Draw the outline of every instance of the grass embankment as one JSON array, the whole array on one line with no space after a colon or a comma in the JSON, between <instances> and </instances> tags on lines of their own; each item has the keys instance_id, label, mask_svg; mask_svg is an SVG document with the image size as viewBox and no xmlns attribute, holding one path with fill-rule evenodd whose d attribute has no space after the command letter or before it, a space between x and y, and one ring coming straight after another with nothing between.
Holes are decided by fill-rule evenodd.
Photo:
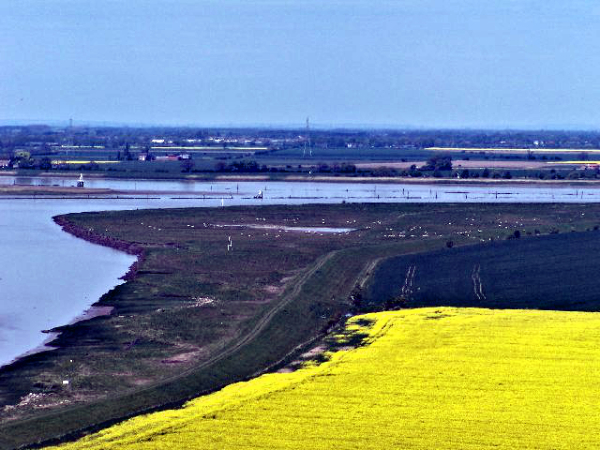
<instances>
[{"instance_id":1,"label":"grass embankment","mask_svg":"<svg viewBox=\"0 0 600 450\"><path fill-rule=\"evenodd\" d=\"M69 186L65 187L61 186L35 186L13 185L9 185L7 186L0 186L0 195L5 196L51 196L70 197L79 197L102 196L123 194L125 192L110 189L94 188L79 188L75 186Z\"/></svg>"},{"instance_id":2,"label":"grass embankment","mask_svg":"<svg viewBox=\"0 0 600 450\"><path fill-rule=\"evenodd\" d=\"M377 261L392 256L444 248L449 239L457 246L505 238L519 228L525 240L527 233L591 229L600 222L600 205L448 205L348 204L136 211L68 215L66 219L88 239L107 244L123 243L144 253L134 277L105 296L98 304L114 307L113 314L61 328L56 351L31 356L0 371L0 399L5 406L1 409L0 448L12 448L54 438L63 438L153 409L169 407L234 382L251 378L277 364L302 344L323 335L345 313L355 308L350 298L356 284L364 282ZM312 234L251 227L255 225L350 227L358 230L348 234ZM233 247L227 251L230 236Z\"/></svg>"},{"instance_id":3,"label":"grass embankment","mask_svg":"<svg viewBox=\"0 0 600 450\"><path fill-rule=\"evenodd\" d=\"M438 308L429 308L357 316L350 321L349 331L367 333L366 346L331 354L329 361L301 369L293 373L264 375L249 382L234 384L214 394L193 400L182 409L141 416L59 448L64 449L257 449L354 449L358 448L477 449L489 447L551 449L596 448L600 445L600 435L594 431L600 426L598 413L600 385L597 363L600 358L600 315L596 313Z\"/></svg>"}]
</instances>

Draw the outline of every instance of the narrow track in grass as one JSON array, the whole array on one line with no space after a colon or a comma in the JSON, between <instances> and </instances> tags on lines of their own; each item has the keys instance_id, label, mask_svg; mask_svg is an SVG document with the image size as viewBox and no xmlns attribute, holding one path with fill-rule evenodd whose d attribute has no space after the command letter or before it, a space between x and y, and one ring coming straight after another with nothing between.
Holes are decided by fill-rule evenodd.
<instances>
[{"instance_id":1,"label":"narrow track in grass","mask_svg":"<svg viewBox=\"0 0 600 450\"><path fill-rule=\"evenodd\" d=\"M266 327L276 314L297 297L306 281L335 255L338 251L333 251L317 259L314 265L309 268L301 274L291 283L292 287L290 292L282 296L281 300L272 308L260 318L256 325L246 334L241 337L241 339L231 345L226 346L222 351L214 355L208 359L172 377L166 378L147 386L127 392L126 394L139 393L150 390L162 385L176 381L199 370L205 369L238 351L256 337ZM117 398L123 395L115 396Z\"/></svg>"},{"instance_id":2,"label":"narrow track in grass","mask_svg":"<svg viewBox=\"0 0 600 450\"><path fill-rule=\"evenodd\" d=\"M96 403L103 403L136 394L140 394L178 381L197 372L208 368L241 350L245 346L255 339L270 323L276 314L282 310L299 295L306 282L340 251L332 251L318 258L312 266L305 270L290 282L289 292L283 294L280 300L262 316L250 331L242 336L239 340L226 347L221 351L208 359L173 376L159 381L155 383L111 397L103 399ZM29 419L19 421L20 426L29 423L35 423L51 417L59 417L66 413L70 413L87 410L91 404L81 404L42 414ZM89 429L94 429L105 424L91 424L82 429L70 431L68 435L78 435ZM146 411L158 410L169 405L154 405L146 409ZM294 353L301 347L315 338L311 338L293 349L290 353ZM130 414L125 417L120 417L110 420L114 423L131 416ZM47 442L54 442L63 439L63 437L53 439ZM254 376L270 368L265 368L251 376ZM1 435L0 436L0 448L4 448ZM135 415L146 412L136 410ZM365 270L373 265L369 264ZM364 272L361 277L365 277ZM40 445L43 441L36 445Z\"/></svg>"}]
</instances>

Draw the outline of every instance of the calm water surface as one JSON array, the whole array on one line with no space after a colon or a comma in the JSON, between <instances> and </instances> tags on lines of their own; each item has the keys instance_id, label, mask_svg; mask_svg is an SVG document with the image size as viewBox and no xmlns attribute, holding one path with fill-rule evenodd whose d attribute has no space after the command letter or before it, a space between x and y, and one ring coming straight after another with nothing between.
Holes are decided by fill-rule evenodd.
<instances>
[{"instance_id":1,"label":"calm water surface","mask_svg":"<svg viewBox=\"0 0 600 450\"><path fill-rule=\"evenodd\" d=\"M140 197L147 191L173 192L171 197L190 195L225 197L233 196L240 197L246 201L260 190L264 192L264 203L289 203L294 200L327 202L354 201L451 202L600 202L600 187L591 186L577 187L562 185L466 185L442 184L350 183L298 182L211 182L179 180L172 181L150 180L86 179L86 187L140 191ZM0 185L74 186L77 177L0 177Z\"/></svg>"},{"instance_id":2,"label":"calm water surface","mask_svg":"<svg viewBox=\"0 0 600 450\"><path fill-rule=\"evenodd\" d=\"M103 294L120 282L119 277L123 275L135 259L131 256L75 238L63 232L51 220L52 216L70 212L199 206L203 207L240 204L287 204L356 202L360 201L379 202L600 202L600 188L586 188L535 186L481 186L326 183L254 182L210 182L127 180L98 180L86 181L86 187L162 191L160 195L143 194L116 199L80 199L0 198L0 350L0 364L6 364L16 357L41 345L48 336L40 331L68 323L83 312ZM75 178L0 177L0 184L61 185L69 186L75 183ZM264 192L264 200L252 199L259 190Z\"/></svg>"}]
</instances>

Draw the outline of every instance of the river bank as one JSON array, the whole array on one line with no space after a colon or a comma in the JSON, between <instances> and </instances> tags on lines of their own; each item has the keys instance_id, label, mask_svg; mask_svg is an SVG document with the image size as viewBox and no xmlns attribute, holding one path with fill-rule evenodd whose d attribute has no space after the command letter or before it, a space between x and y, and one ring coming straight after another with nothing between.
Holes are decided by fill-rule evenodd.
<instances>
[{"instance_id":1,"label":"river bank","mask_svg":"<svg viewBox=\"0 0 600 450\"><path fill-rule=\"evenodd\" d=\"M26 198L31 197L61 198L66 199L89 198L116 198L147 196L176 195L188 195L190 191L155 190L114 189L110 188L91 188L51 186L35 185L10 185L6 186L0 185L0 197ZM230 192L206 191L196 191L193 195L200 196L205 196L209 195L216 196L230 196Z\"/></svg>"},{"instance_id":2,"label":"river bank","mask_svg":"<svg viewBox=\"0 0 600 450\"><path fill-rule=\"evenodd\" d=\"M0 195L5 196L42 196L49 195L75 197L76 196L103 196L124 194L124 192L105 188L87 188L73 187L51 186L10 185L6 186L0 185Z\"/></svg>"},{"instance_id":3,"label":"river bank","mask_svg":"<svg viewBox=\"0 0 600 450\"><path fill-rule=\"evenodd\" d=\"M132 255L136 257L136 261L130 266L128 270L121 278L126 281L134 279L138 269L145 259L145 254L144 247L134 242L130 242L101 234L82 227L75 224L69 220L67 215L54 216L52 219L65 232L91 243L107 247Z\"/></svg>"},{"instance_id":4,"label":"river bank","mask_svg":"<svg viewBox=\"0 0 600 450\"><path fill-rule=\"evenodd\" d=\"M415 184L459 184L464 183L470 185L509 185L513 184L538 185L564 185L568 186L587 185L600 185L600 179L587 178L583 179L547 179L514 177L509 179L501 178L456 178L424 176L420 177L400 176L365 176L355 175L351 176L339 174L334 175L301 173L283 174L279 173L255 174L230 174L217 172L184 174L180 176L167 175L163 176L151 176L151 174L142 174L117 176L109 173L103 173L85 172L85 178L89 180L140 181L152 181L159 182L163 181L198 182L266 182L333 183L358 183ZM75 180L79 177L79 173L30 171L0 171L0 178L12 178L29 179L33 178Z\"/></svg>"}]
</instances>

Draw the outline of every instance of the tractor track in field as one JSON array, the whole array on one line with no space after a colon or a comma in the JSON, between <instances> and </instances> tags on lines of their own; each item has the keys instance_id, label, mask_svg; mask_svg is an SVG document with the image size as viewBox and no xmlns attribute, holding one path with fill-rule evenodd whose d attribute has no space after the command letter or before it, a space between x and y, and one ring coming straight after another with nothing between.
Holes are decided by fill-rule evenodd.
<instances>
[{"instance_id":1,"label":"tractor track in field","mask_svg":"<svg viewBox=\"0 0 600 450\"><path fill-rule=\"evenodd\" d=\"M481 275L480 277L481 268L480 264L476 264L473 269L471 277L473 283L473 287L475 295L478 301L484 301L487 299L483 291L482 286Z\"/></svg>"},{"instance_id":2,"label":"tractor track in field","mask_svg":"<svg viewBox=\"0 0 600 450\"><path fill-rule=\"evenodd\" d=\"M401 296L408 300L413 291L413 287L416 271L416 266L412 265L408 268L405 278L405 282L401 290Z\"/></svg>"}]
</instances>

